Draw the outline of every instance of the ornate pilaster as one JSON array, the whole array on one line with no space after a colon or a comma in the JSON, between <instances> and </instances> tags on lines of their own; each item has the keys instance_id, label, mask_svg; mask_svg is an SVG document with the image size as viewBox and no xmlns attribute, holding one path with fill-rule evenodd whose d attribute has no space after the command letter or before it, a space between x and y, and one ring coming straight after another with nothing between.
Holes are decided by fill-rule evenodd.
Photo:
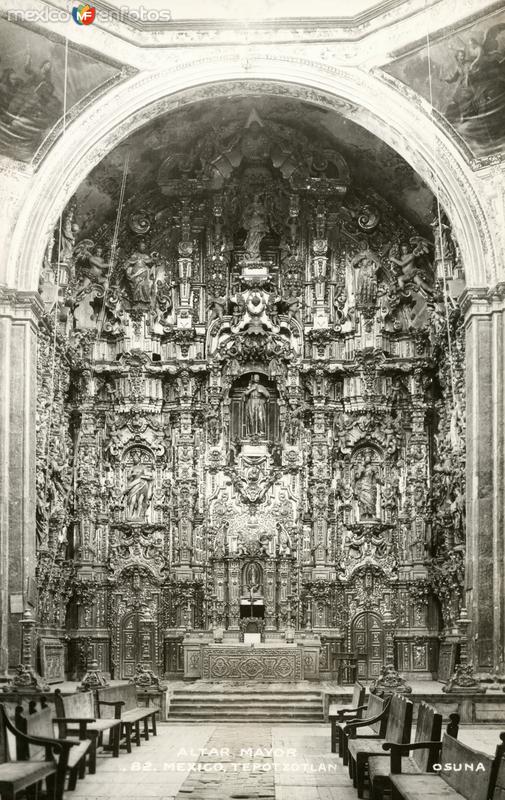
<instances>
[{"instance_id":1,"label":"ornate pilaster","mask_svg":"<svg viewBox=\"0 0 505 800\"><path fill-rule=\"evenodd\" d=\"M477 673L489 673L498 669L501 674L505 671L505 611L503 601L505 595L504 542L505 428L505 286L501 283L493 290L465 291L460 301L465 317L466 339L467 452L466 463L467 503L466 604L471 622L469 634L469 657Z\"/></svg>"},{"instance_id":2,"label":"ornate pilaster","mask_svg":"<svg viewBox=\"0 0 505 800\"><path fill-rule=\"evenodd\" d=\"M26 602L35 603L35 549L36 545L35 522L35 467L36 455L35 430L37 324L44 308L37 294L13 291L0 287L0 425L0 678L6 676L9 667L17 663L20 650L20 617Z\"/></svg>"}]
</instances>

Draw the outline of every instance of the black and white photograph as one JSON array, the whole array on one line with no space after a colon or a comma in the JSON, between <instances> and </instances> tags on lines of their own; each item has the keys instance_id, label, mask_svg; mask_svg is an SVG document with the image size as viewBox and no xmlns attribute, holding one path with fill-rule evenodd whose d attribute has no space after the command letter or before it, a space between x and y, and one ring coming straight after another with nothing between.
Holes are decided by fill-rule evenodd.
<instances>
[{"instance_id":1,"label":"black and white photograph","mask_svg":"<svg viewBox=\"0 0 505 800\"><path fill-rule=\"evenodd\" d=\"M0 0L0 800L505 800L505 0L184 0Z\"/></svg>"}]
</instances>

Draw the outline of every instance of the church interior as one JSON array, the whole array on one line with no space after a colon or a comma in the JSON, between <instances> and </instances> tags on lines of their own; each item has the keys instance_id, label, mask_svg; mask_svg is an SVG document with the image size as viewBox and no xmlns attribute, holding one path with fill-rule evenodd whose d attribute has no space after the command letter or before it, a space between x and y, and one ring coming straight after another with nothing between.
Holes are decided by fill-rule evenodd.
<instances>
[{"instance_id":1,"label":"church interior","mask_svg":"<svg viewBox=\"0 0 505 800\"><path fill-rule=\"evenodd\" d=\"M317 0L311 5L273 0L245 9L229 0L129 6L106 0L90 5L26 1L0 4L0 169L2 218L0 295L0 797L25 796L1 781L10 761L33 761L28 745L10 758L2 742L27 732L40 737L45 713L66 737L62 716L84 718L85 697L109 734L81 735L82 767L70 767L69 789L78 797L126 795L109 772L90 790L98 746L99 763L140 742L139 719L146 725L143 758L176 759L177 742L222 756L253 722L244 742L265 786L237 795L237 771L222 770L218 790L180 769L180 782L145 794L139 779L130 796L217 798L418 798L397 779L393 750L387 786L375 761L389 765L389 757L354 757L353 733L340 709L359 697L357 717L375 712L404 743L423 732L451 758L449 746L489 753L483 800L505 798L504 746L498 735L505 722L505 132L505 12L502 2L431 0ZM279 776L291 747L340 769L285 785ZM434 774L432 756L418 771L445 784L429 797L478 798L452 775ZM47 797L62 798L65 773L60 755L54 783L47 777ZM266 739L279 765L267 771ZM320 750L304 750L313 730ZM115 727L105 710L116 702Z\"/></svg>"}]
</instances>

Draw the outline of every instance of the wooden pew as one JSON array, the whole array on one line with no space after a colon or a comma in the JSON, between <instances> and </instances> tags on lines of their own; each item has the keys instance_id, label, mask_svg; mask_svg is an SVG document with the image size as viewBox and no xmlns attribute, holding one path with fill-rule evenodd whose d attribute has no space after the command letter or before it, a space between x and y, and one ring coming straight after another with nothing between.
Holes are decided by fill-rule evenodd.
<instances>
[{"instance_id":1,"label":"wooden pew","mask_svg":"<svg viewBox=\"0 0 505 800\"><path fill-rule=\"evenodd\" d=\"M371 738L355 737L352 731L348 740L349 766L349 773L357 790L359 799L363 797L368 760L371 755L375 755L384 757L385 753L382 747L385 741L402 743L410 741L413 710L413 703L400 694L394 694L391 699L386 730L384 738L375 737ZM350 730L354 731L359 727L359 723L350 723L354 727Z\"/></svg>"},{"instance_id":2,"label":"wooden pew","mask_svg":"<svg viewBox=\"0 0 505 800\"><path fill-rule=\"evenodd\" d=\"M382 698L377 695L371 694L368 699L367 709L363 717L359 719L350 720L343 726L342 733L342 756L344 765L348 765L348 743L351 736L359 739L366 738L384 738L389 713L390 697L386 698Z\"/></svg>"},{"instance_id":3,"label":"wooden pew","mask_svg":"<svg viewBox=\"0 0 505 800\"><path fill-rule=\"evenodd\" d=\"M121 684L96 691L96 701L100 719L111 717L120 720L125 739L126 752L131 753L131 743L132 737L138 747L141 743L140 723L143 722L143 735L145 740L149 740L149 732L157 736L156 723L156 714L160 713L160 708L156 706L144 707L137 705L137 699L136 686L132 684ZM136 731L133 737L133 730Z\"/></svg>"},{"instance_id":4,"label":"wooden pew","mask_svg":"<svg viewBox=\"0 0 505 800\"><path fill-rule=\"evenodd\" d=\"M422 702L419 706L414 743L441 741L442 716L434 707ZM371 756L368 760L368 771L371 800L382 800L384 792L390 790L390 780L391 766L390 759L385 759L381 756ZM419 748L412 751L412 756L405 755L402 759L402 773L420 773L432 771L433 761L433 753L428 749ZM457 736L459 718L457 714L453 714L448 729L452 736ZM384 750L388 749L390 743L386 742L383 746Z\"/></svg>"},{"instance_id":5,"label":"wooden pew","mask_svg":"<svg viewBox=\"0 0 505 800\"><path fill-rule=\"evenodd\" d=\"M338 743L338 753L342 758L343 750L343 729L347 721L351 719L361 719L363 710L367 709L365 704L364 704L366 689L361 683L357 682L354 684L352 700L350 706L339 707L335 704L330 704L328 715L331 727L331 753L336 752Z\"/></svg>"},{"instance_id":6,"label":"wooden pew","mask_svg":"<svg viewBox=\"0 0 505 800\"><path fill-rule=\"evenodd\" d=\"M39 786L45 780L47 791L47 795L50 800L61 800L62 794L58 793L59 789L57 780L58 766L56 757L64 758L65 747L52 737L46 739L27 735L18 730L9 718L5 706L0 703L0 794L3 800L15 800L17 793ZM30 759L31 753L26 751L31 748L42 753L42 758L35 760ZM20 759L17 752L20 746L24 749L25 758Z\"/></svg>"},{"instance_id":7,"label":"wooden pew","mask_svg":"<svg viewBox=\"0 0 505 800\"><path fill-rule=\"evenodd\" d=\"M88 739L82 740L72 738L58 741L62 746L62 753L56 759L58 764L57 779L57 795L62 798L67 772L69 776L68 787L69 791L75 789L78 777L84 778L85 772L86 759L94 743ZM25 717L22 706L17 706L14 723L17 729L31 738L47 740L54 738L53 713L49 706L38 711L34 710ZM45 750L39 746L37 750L33 745L28 745L19 738L16 743L17 747L17 757L21 760L28 759L32 761L39 761L44 760Z\"/></svg>"},{"instance_id":8,"label":"wooden pew","mask_svg":"<svg viewBox=\"0 0 505 800\"><path fill-rule=\"evenodd\" d=\"M503 771L503 758L505 754L505 733L500 734L500 743L497 747L494 758L465 745L446 732L441 742L424 743L433 753L432 757L435 761L435 766L440 765L440 771L418 774L402 774L402 755L414 748L414 744L391 747L391 776L392 800L465 800L501 800L505 793L505 775Z\"/></svg>"},{"instance_id":9,"label":"wooden pew","mask_svg":"<svg viewBox=\"0 0 505 800\"><path fill-rule=\"evenodd\" d=\"M121 720L117 719L97 719L94 708L94 697L91 691L77 693L69 695L62 695L59 689L55 689L55 698L56 716L54 721L58 723L60 739L75 736L81 740L90 739L95 743L90 752L90 772L94 772L96 768L96 748L103 743L103 734L105 730L109 732L109 744L112 750L113 757L119 757Z\"/></svg>"}]
</instances>

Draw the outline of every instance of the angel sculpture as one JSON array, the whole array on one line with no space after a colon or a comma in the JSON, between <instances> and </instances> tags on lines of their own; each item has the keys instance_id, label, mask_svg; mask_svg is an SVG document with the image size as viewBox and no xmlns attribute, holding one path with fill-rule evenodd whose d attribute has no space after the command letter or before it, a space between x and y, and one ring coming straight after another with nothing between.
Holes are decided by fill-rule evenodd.
<instances>
[{"instance_id":1,"label":"angel sculpture","mask_svg":"<svg viewBox=\"0 0 505 800\"><path fill-rule=\"evenodd\" d=\"M420 237L413 237L410 239L412 250L409 250L409 245L405 242L400 245L393 245L390 250L389 257L391 262L401 269L401 273L398 277L398 286L404 292L408 283L413 283L417 289L422 291L429 296L433 295L433 289L424 278L422 270L417 265L417 259L428 252L428 246L426 241Z\"/></svg>"},{"instance_id":2,"label":"angel sculpture","mask_svg":"<svg viewBox=\"0 0 505 800\"><path fill-rule=\"evenodd\" d=\"M79 276L83 276L84 280L81 287L83 290L91 284L106 284L108 269L108 264L103 257L103 248L99 245L95 246L93 241L89 239L84 239L79 242L74 249L74 256L75 262Z\"/></svg>"}]
</instances>

